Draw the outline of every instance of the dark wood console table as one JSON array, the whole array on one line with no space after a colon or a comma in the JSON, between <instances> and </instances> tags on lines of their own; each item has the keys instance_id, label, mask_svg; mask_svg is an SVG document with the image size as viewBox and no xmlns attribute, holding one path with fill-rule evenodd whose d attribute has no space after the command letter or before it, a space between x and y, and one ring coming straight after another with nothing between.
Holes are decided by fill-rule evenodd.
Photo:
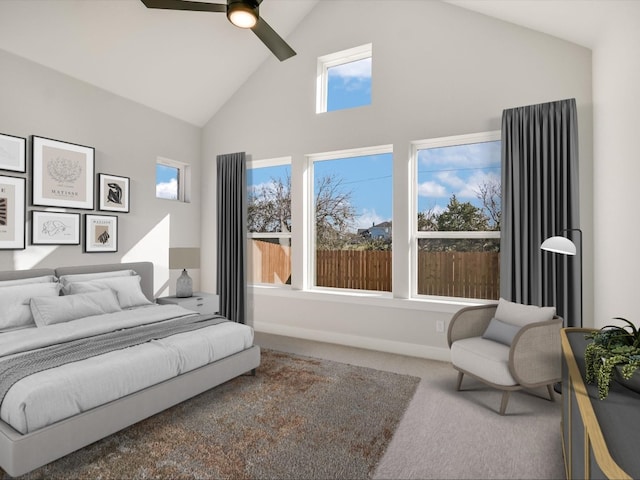
<instances>
[{"instance_id":1,"label":"dark wood console table","mask_svg":"<svg viewBox=\"0 0 640 480\"><path fill-rule=\"evenodd\" d=\"M640 395L613 381L606 400L599 400L596 386L586 383L584 376L585 371L584 350L589 341L584 338L591 329L565 328L561 332L562 348L563 352L562 373L563 412L562 417L562 439L567 479L640 479L640 459L637 452L640 447Z\"/></svg>"}]
</instances>

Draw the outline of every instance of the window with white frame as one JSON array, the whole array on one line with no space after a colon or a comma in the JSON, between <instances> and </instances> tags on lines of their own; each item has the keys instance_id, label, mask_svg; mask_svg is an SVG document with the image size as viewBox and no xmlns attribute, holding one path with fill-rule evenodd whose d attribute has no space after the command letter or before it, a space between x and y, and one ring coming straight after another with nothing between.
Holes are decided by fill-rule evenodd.
<instances>
[{"instance_id":1,"label":"window with white frame","mask_svg":"<svg viewBox=\"0 0 640 480\"><path fill-rule=\"evenodd\" d=\"M189 196L190 168L188 164L165 158L158 157L156 163L156 197L158 198L188 202Z\"/></svg>"},{"instance_id":2,"label":"window with white frame","mask_svg":"<svg viewBox=\"0 0 640 480\"><path fill-rule=\"evenodd\" d=\"M323 56L318 58L317 77L317 92L316 113L326 112L363 106L371 104L372 49L372 43Z\"/></svg>"},{"instance_id":3,"label":"window with white frame","mask_svg":"<svg viewBox=\"0 0 640 480\"><path fill-rule=\"evenodd\" d=\"M309 155L309 214L312 232L309 236L309 256L312 264L308 270L310 277L309 286L376 291L391 291L392 239L392 146L386 146L356 149L321 154Z\"/></svg>"},{"instance_id":4,"label":"window with white frame","mask_svg":"<svg viewBox=\"0 0 640 480\"><path fill-rule=\"evenodd\" d=\"M499 299L499 262L501 206L501 149L500 132L488 132L479 134L466 135L414 142L413 155L415 179L413 183L414 193L414 231L412 245L413 271L413 293L419 296L423 295L480 299Z\"/></svg>"},{"instance_id":5,"label":"window with white frame","mask_svg":"<svg viewBox=\"0 0 640 480\"><path fill-rule=\"evenodd\" d=\"M276 159L247 161L247 227L248 231L247 266L248 284L290 285L291 279L291 158L285 157Z\"/></svg>"}]
</instances>

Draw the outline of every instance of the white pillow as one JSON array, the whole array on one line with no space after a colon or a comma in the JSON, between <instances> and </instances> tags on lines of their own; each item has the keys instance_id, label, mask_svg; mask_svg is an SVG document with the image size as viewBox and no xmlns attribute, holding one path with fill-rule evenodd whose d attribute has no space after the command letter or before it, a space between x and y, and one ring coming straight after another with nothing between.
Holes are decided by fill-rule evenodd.
<instances>
[{"instance_id":1,"label":"white pillow","mask_svg":"<svg viewBox=\"0 0 640 480\"><path fill-rule=\"evenodd\" d=\"M48 283L39 283L9 286L0 289L0 331L29 326L34 326L34 320L29 305L31 297L55 297L59 295L60 285L56 282L50 282Z\"/></svg>"},{"instance_id":2,"label":"white pillow","mask_svg":"<svg viewBox=\"0 0 640 480\"><path fill-rule=\"evenodd\" d=\"M555 314L555 307L541 307L533 305L527 305L510 302L500 297L495 316L496 319L513 325L524 326L530 323L548 321L552 319Z\"/></svg>"},{"instance_id":3,"label":"white pillow","mask_svg":"<svg viewBox=\"0 0 640 480\"><path fill-rule=\"evenodd\" d=\"M75 282L90 281L99 279L115 277L126 276L131 276L136 275L136 271L129 269L125 270L118 270L112 271L91 273L81 274L74 274L64 275L60 276L59 280L65 287L68 283ZM63 291L64 294L64 288Z\"/></svg>"},{"instance_id":4,"label":"white pillow","mask_svg":"<svg viewBox=\"0 0 640 480\"><path fill-rule=\"evenodd\" d=\"M100 291L82 294L52 297L35 297L30 299L30 308L37 327L41 327L69 321L91 316L122 311L114 292L108 288Z\"/></svg>"},{"instance_id":5,"label":"white pillow","mask_svg":"<svg viewBox=\"0 0 640 480\"><path fill-rule=\"evenodd\" d=\"M58 279L53 275L44 275L46 276L33 277L20 279L0 281L0 288L8 286L21 285L37 283L47 283L54 282Z\"/></svg>"},{"instance_id":6,"label":"white pillow","mask_svg":"<svg viewBox=\"0 0 640 480\"><path fill-rule=\"evenodd\" d=\"M122 276L118 277L106 278L88 281L70 283L63 287L64 294L73 294L93 292L106 289L111 289L115 291L119 303L122 308L129 308L153 303L144 294L141 289L140 282L140 276L136 275L126 277Z\"/></svg>"}]
</instances>

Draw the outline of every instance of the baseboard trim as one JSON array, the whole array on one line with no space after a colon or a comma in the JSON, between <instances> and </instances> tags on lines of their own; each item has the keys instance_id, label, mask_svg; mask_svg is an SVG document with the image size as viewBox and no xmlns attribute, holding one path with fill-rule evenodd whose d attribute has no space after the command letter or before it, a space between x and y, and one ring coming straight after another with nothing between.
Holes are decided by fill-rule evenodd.
<instances>
[{"instance_id":1,"label":"baseboard trim","mask_svg":"<svg viewBox=\"0 0 640 480\"><path fill-rule=\"evenodd\" d=\"M380 339L340 333L317 330L259 321L254 321L253 328L258 332L304 339L353 347L421 358L450 362L450 356L449 349Z\"/></svg>"}]
</instances>

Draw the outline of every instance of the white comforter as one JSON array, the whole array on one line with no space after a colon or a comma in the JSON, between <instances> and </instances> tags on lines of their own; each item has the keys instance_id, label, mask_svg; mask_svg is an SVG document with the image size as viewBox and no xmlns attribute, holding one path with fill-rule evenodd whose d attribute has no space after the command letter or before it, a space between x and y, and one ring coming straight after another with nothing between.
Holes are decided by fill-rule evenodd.
<instances>
[{"instance_id":1,"label":"white comforter","mask_svg":"<svg viewBox=\"0 0 640 480\"><path fill-rule=\"evenodd\" d=\"M17 382L8 392L0 408L0 418L21 433L30 432L215 361L248 348L253 344L253 330L248 326L231 322L219 324L97 356L83 361L75 362L31 375ZM194 313L181 307L173 305L154 305L137 309L94 316L41 328L33 328L0 334L0 358L65 341Z\"/></svg>"}]
</instances>

